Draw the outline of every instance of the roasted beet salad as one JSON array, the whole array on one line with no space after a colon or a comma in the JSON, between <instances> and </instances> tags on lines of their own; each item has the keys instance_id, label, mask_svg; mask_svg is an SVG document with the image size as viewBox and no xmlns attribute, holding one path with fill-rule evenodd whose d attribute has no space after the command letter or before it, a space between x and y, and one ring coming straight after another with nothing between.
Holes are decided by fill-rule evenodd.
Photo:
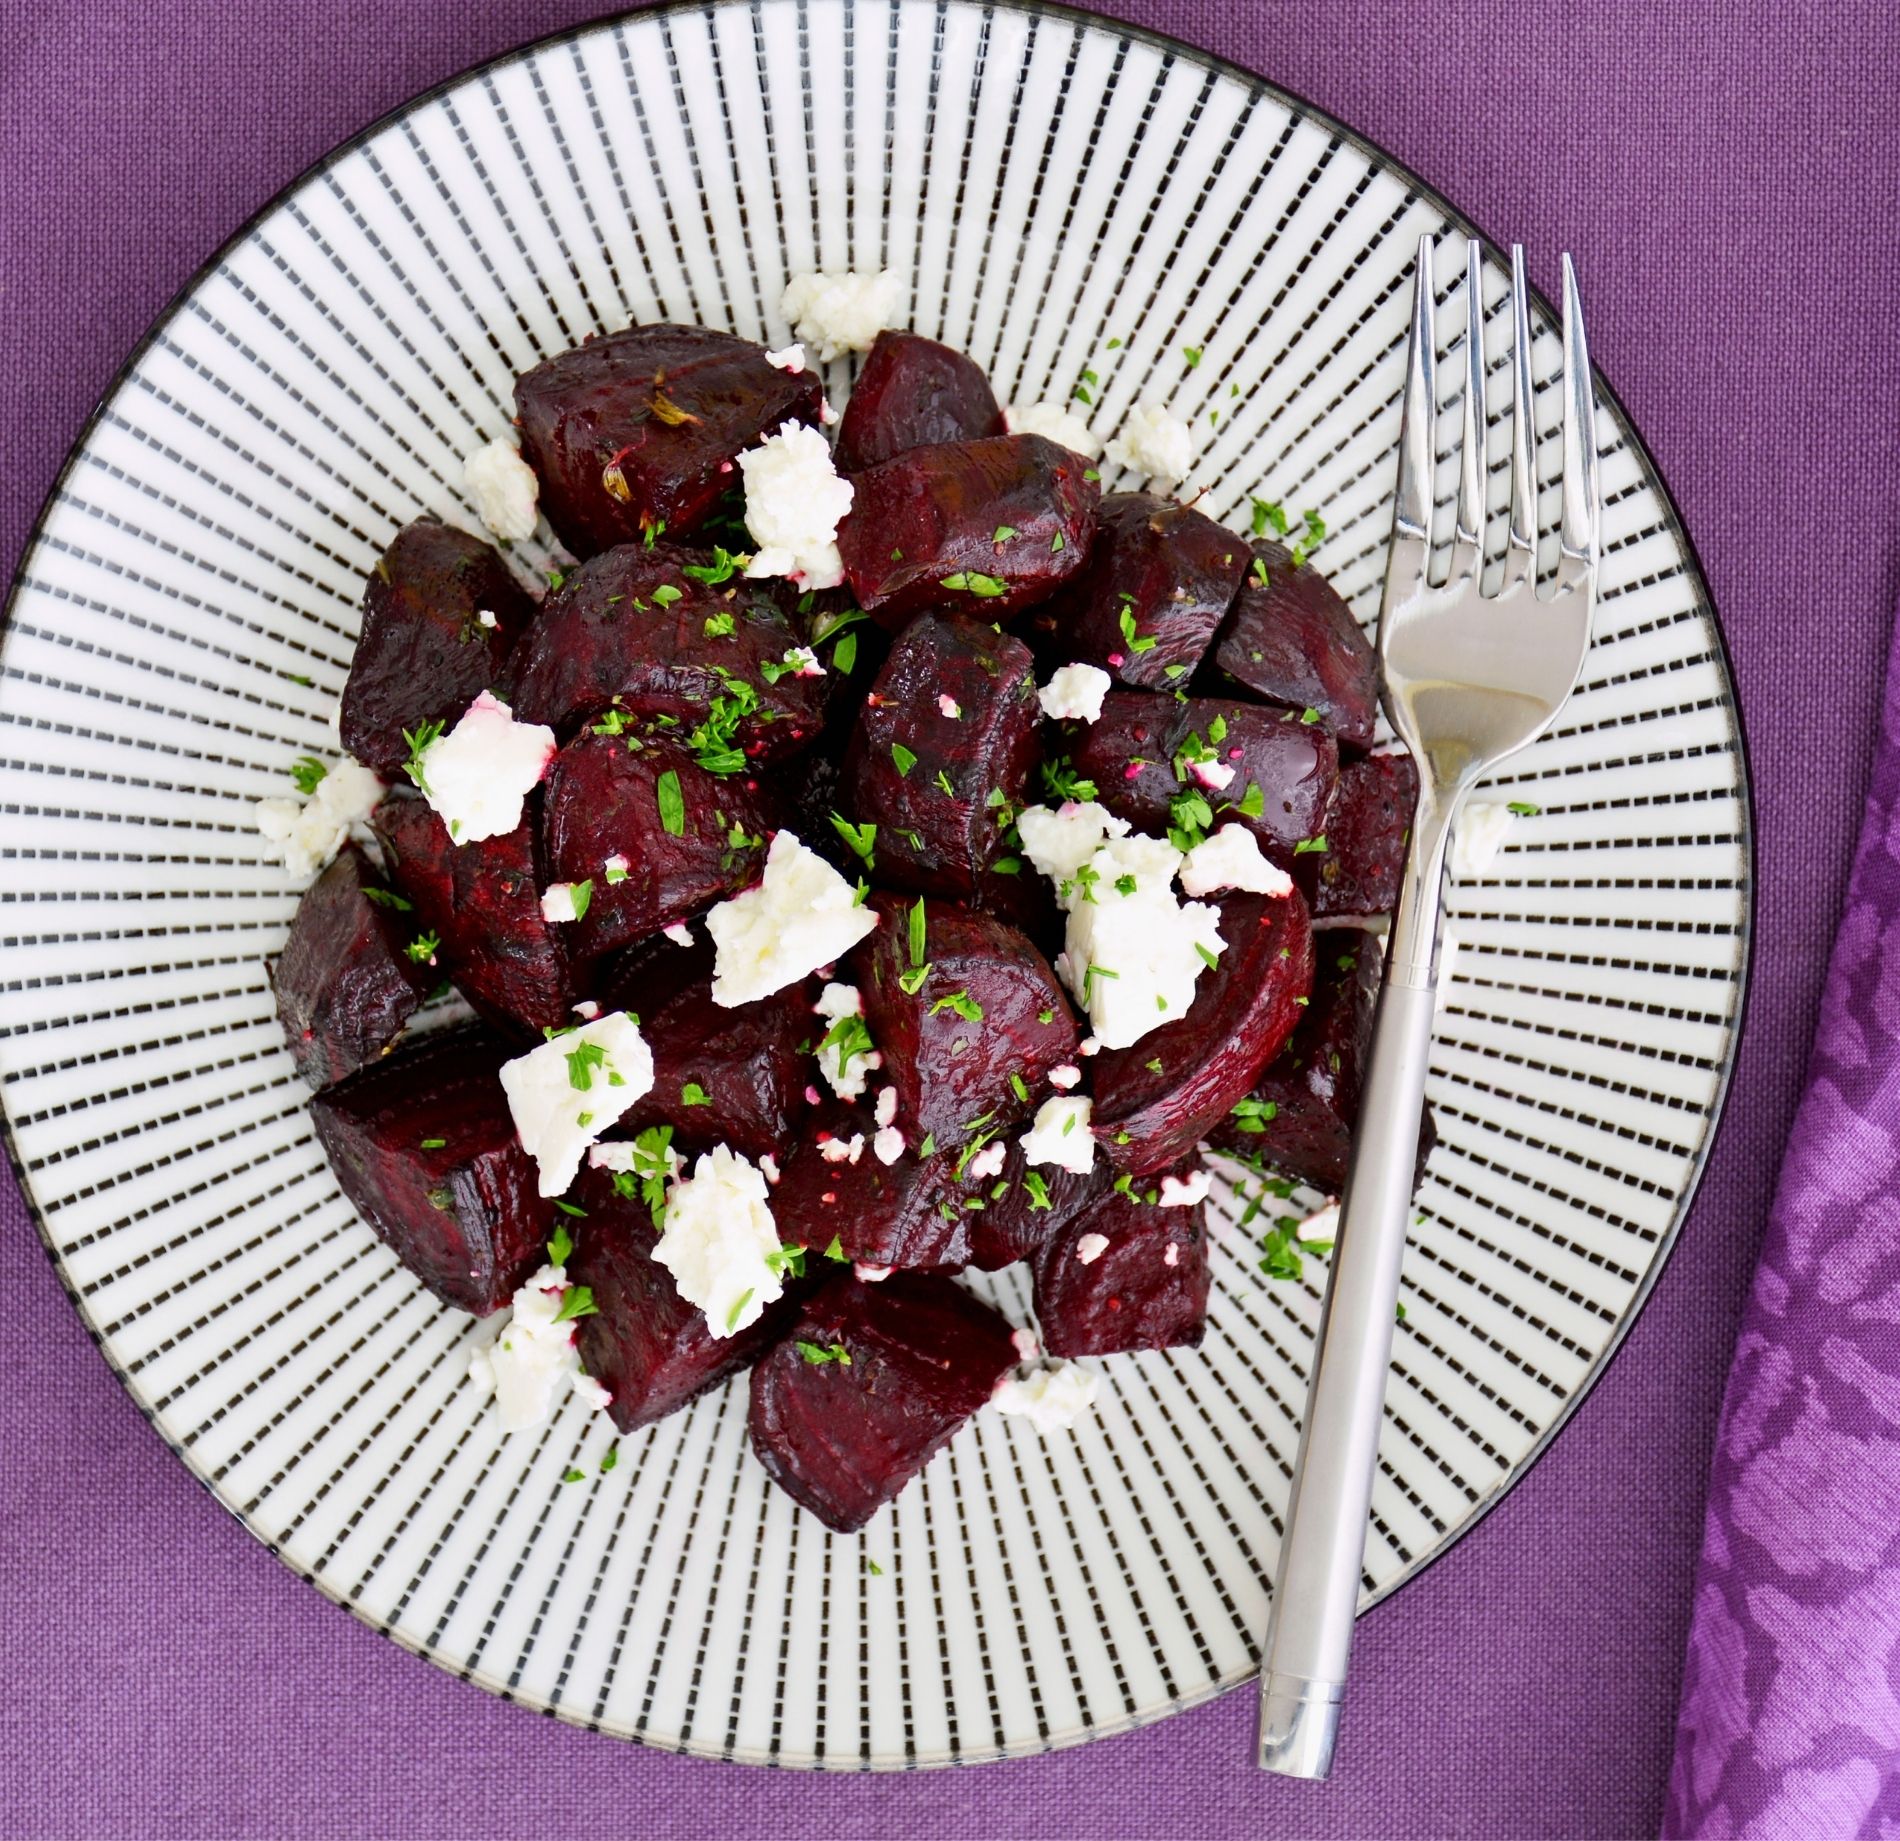
<instances>
[{"instance_id":1,"label":"roasted beet salad","mask_svg":"<svg viewBox=\"0 0 1900 1841\"><path fill-rule=\"evenodd\" d=\"M370 574L334 760L295 763L296 796L261 801L258 827L306 892L270 979L321 1142L362 1219L439 1299L479 1317L469 1368L509 1430L541 1425L570 1393L629 1433L746 1371L752 1448L770 1478L833 1529L859 1529L986 1403L1052 1432L1091 1409L1098 1357L1199 1344L1209 1309L1207 1146L1250 1166L1272 1194L1341 1182L1377 985L1378 930L1417 788L1409 760L1374 750L1374 655L1312 559L1324 522L1257 499L1239 532L1166 495L1192 470L1192 432L1155 403L1131 409L1106 451L1072 402L1003 408L968 356L888 325L903 295L892 276L799 276L782 306L798 342L776 351L706 327L643 323L587 341L517 380L513 428L467 461L468 497L495 543L427 518L396 532ZM1036 1325L1011 1324L956 1277L1025 1263ZM1260 1262L1271 1278L1324 1247L1281 1213ZM509 550L545 522L562 565L529 587ZM864 352L841 422L815 364Z\"/></svg>"}]
</instances>

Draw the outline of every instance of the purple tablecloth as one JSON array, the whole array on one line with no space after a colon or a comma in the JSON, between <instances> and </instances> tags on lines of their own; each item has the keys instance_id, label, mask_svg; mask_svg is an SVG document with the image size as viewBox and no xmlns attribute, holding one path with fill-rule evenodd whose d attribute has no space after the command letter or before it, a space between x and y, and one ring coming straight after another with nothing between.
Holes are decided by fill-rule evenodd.
<instances>
[{"instance_id":1,"label":"purple tablecloth","mask_svg":"<svg viewBox=\"0 0 1900 1841\"><path fill-rule=\"evenodd\" d=\"M775 1777L640 1751L510 1709L397 1650L306 1590L187 1478L89 1348L10 1189L0 1196L0 1737L0 1830L39 1837L603 1833L856 1837L1629 1836L1655 1832L1668 1767L1711 1437L1742 1301L1809 1043L1872 751L1888 617L1900 590L1900 340L1893 331L1900 49L1884 0L1736 0L1689 9L1640 0L1468 0L1453 9L1387 0L1122 0L1110 9L1236 57L1362 126L1504 237L1526 241L1535 278L1552 285L1560 243L1577 253L1590 301L1592 344L1672 481L1726 621L1750 728L1760 827L1759 937L1749 1029L1725 1127L1674 1263L1606 1379L1541 1465L1481 1529L1364 1624L1341 1768L1326 1788L1259 1779L1251 1767L1247 1694L1106 1744L1031 1762L895 1780ZM12 395L0 499L0 553L11 567L62 455L129 345L201 259L268 195L333 143L405 97L474 60L600 10L573 0L20 0L0 11L0 365Z\"/></svg>"}]
</instances>

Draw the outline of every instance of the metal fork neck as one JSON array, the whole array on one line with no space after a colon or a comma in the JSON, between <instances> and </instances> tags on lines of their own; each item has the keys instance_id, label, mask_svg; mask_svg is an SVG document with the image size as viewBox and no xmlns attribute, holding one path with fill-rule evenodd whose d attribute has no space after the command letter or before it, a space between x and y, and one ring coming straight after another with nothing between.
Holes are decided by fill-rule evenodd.
<instances>
[{"instance_id":1,"label":"metal fork neck","mask_svg":"<svg viewBox=\"0 0 1900 1841\"><path fill-rule=\"evenodd\" d=\"M1418 804L1387 945L1385 980L1405 988L1426 989L1435 986L1440 927L1441 895L1452 820L1463 793L1462 787L1446 798L1422 775Z\"/></svg>"}]
</instances>

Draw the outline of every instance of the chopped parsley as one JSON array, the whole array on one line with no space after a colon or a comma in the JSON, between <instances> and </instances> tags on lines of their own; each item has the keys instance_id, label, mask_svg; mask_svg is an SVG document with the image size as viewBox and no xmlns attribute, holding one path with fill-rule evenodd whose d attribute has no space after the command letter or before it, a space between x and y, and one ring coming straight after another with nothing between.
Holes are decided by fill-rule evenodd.
<instances>
[{"instance_id":1,"label":"chopped parsley","mask_svg":"<svg viewBox=\"0 0 1900 1841\"><path fill-rule=\"evenodd\" d=\"M878 826L874 823L853 824L833 812L829 816L831 824L850 849L865 865L867 870L875 868L874 848Z\"/></svg>"},{"instance_id":2,"label":"chopped parsley","mask_svg":"<svg viewBox=\"0 0 1900 1841\"><path fill-rule=\"evenodd\" d=\"M678 772L669 768L658 777L655 789L656 801L661 822L666 833L673 836L683 836L685 827L685 805Z\"/></svg>"},{"instance_id":3,"label":"chopped parsley","mask_svg":"<svg viewBox=\"0 0 1900 1841\"><path fill-rule=\"evenodd\" d=\"M554 1206L569 1217L585 1219L587 1212L584 1208L560 1198L554 1198ZM582 1123L591 1122L591 1115L582 1115Z\"/></svg>"},{"instance_id":4,"label":"chopped parsley","mask_svg":"<svg viewBox=\"0 0 1900 1841\"><path fill-rule=\"evenodd\" d=\"M765 1255L765 1264L776 1276L788 1273L795 1278L804 1278L806 1249L800 1245L782 1246Z\"/></svg>"},{"instance_id":5,"label":"chopped parsley","mask_svg":"<svg viewBox=\"0 0 1900 1841\"><path fill-rule=\"evenodd\" d=\"M419 1148L426 1150L445 1148L447 1140L438 1136L421 1139Z\"/></svg>"},{"instance_id":6,"label":"chopped parsley","mask_svg":"<svg viewBox=\"0 0 1900 1841\"><path fill-rule=\"evenodd\" d=\"M741 1316L754 1295L753 1289L748 1288L735 1303L728 1315L725 1325L729 1334L736 1330Z\"/></svg>"},{"instance_id":7,"label":"chopped parsley","mask_svg":"<svg viewBox=\"0 0 1900 1841\"><path fill-rule=\"evenodd\" d=\"M1029 1197L1030 1212L1051 1210L1052 1202L1046 1180L1039 1172L1032 1170L1026 1172L1022 1180L1024 1188Z\"/></svg>"},{"instance_id":8,"label":"chopped parsley","mask_svg":"<svg viewBox=\"0 0 1900 1841\"><path fill-rule=\"evenodd\" d=\"M605 1048L597 1042L583 1041L565 1055L571 1088L581 1091L592 1090L594 1070L604 1069L607 1057Z\"/></svg>"},{"instance_id":9,"label":"chopped parsley","mask_svg":"<svg viewBox=\"0 0 1900 1841\"><path fill-rule=\"evenodd\" d=\"M1119 620L1120 631L1131 650L1138 654L1152 650L1159 642L1158 636L1153 634L1143 635L1138 634L1135 615L1132 603L1125 596Z\"/></svg>"},{"instance_id":10,"label":"chopped parsley","mask_svg":"<svg viewBox=\"0 0 1900 1841\"><path fill-rule=\"evenodd\" d=\"M409 749L409 754L404 766L404 772L425 795L431 793L424 776L423 761L427 751L443 734L444 724L440 721L425 721L415 731L403 730L403 738Z\"/></svg>"},{"instance_id":11,"label":"chopped parsley","mask_svg":"<svg viewBox=\"0 0 1900 1841\"><path fill-rule=\"evenodd\" d=\"M1326 835L1322 833L1316 836L1300 840L1295 843L1293 852L1296 856L1306 854L1323 854L1328 852L1329 847Z\"/></svg>"},{"instance_id":12,"label":"chopped parsley","mask_svg":"<svg viewBox=\"0 0 1900 1841\"><path fill-rule=\"evenodd\" d=\"M1277 1117L1277 1103L1249 1097L1236 1102L1231 1109L1231 1116L1235 1119L1237 1128L1243 1132L1258 1133L1264 1132L1268 1123Z\"/></svg>"},{"instance_id":13,"label":"chopped parsley","mask_svg":"<svg viewBox=\"0 0 1900 1841\"><path fill-rule=\"evenodd\" d=\"M599 1466L600 1474L604 1475L609 1473L616 1468L619 1456L619 1448L616 1444L611 1446L603 1457Z\"/></svg>"},{"instance_id":14,"label":"chopped parsley","mask_svg":"<svg viewBox=\"0 0 1900 1841\"><path fill-rule=\"evenodd\" d=\"M800 1339L795 1341L795 1346L805 1361L812 1365L837 1364L843 1366L851 1366L851 1357L842 1344L838 1343L823 1345Z\"/></svg>"},{"instance_id":15,"label":"chopped parsley","mask_svg":"<svg viewBox=\"0 0 1900 1841\"><path fill-rule=\"evenodd\" d=\"M433 963L440 946L439 936L434 932L426 932L412 941L404 948L405 954L412 962L422 964Z\"/></svg>"},{"instance_id":16,"label":"chopped parsley","mask_svg":"<svg viewBox=\"0 0 1900 1841\"><path fill-rule=\"evenodd\" d=\"M849 1256L844 1252L839 1235L835 1233L830 1242L824 1250L824 1258L839 1263L849 1263Z\"/></svg>"},{"instance_id":17,"label":"chopped parsley","mask_svg":"<svg viewBox=\"0 0 1900 1841\"><path fill-rule=\"evenodd\" d=\"M858 1014L850 1014L836 1019L818 1045L820 1053L827 1049L835 1050L839 1077L843 1077L852 1059L870 1054L875 1046L865 1019Z\"/></svg>"},{"instance_id":18,"label":"chopped parsley","mask_svg":"<svg viewBox=\"0 0 1900 1841\"><path fill-rule=\"evenodd\" d=\"M985 1014L980 1003L970 997L967 990L960 990L935 1001L927 1014L934 1015L948 1008L964 1020L972 1023L981 1021Z\"/></svg>"},{"instance_id":19,"label":"chopped parsley","mask_svg":"<svg viewBox=\"0 0 1900 1841\"><path fill-rule=\"evenodd\" d=\"M680 1098L682 1106L690 1108L711 1105L711 1100L705 1089L698 1082L688 1081L682 1084Z\"/></svg>"},{"instance_id":20,"label":"chopped parsley","mask_svg":"<svg viewBox=\"0 0 1900 1841\"><path fill-rule=\"evenodd\" d=\"M1522 801L1510 801L1507 806L1507 810L1518 816L1535 816L1540 814L1541 808L1537 805Z\"/></svg>"},{"instance_id":21,"label":"chopped parsley","mask_svg":"<svg viewBox=\"0 0 1900 1841\"><path fill-rule=\"evenodd\" d=\"M1204 354L1204 347L1183 346L1182 355L1186 365L1190 370L1198 367Z\"/></svg>"},{"instance_id":22,"label":"chopped parsley","mask_svg":"<svg viewBox=\"0 0 1900 1841\"><path fill-rule=\"evenodd\" d=\"M1017 528L1006 524L1000 524L995 528L992 541L998 547L1017 534Z\"/></svg>"},{"instance_id":23,"label":"chopped parsley","mask_svg":"<svg viewBox=\"0 0 1900 1841\"><path fill-rule=\"evenodd\" d=\"M892 743L891 748L892 759L901 777L907 777L918 762L915 753L901 743Z\"/></svg>"},{"instance_id":24,"label":"chopped parsley","mask_svg":"<svg viewBox=\"0 0 1900 1841\"><path fill-rule=\"evenodd\" d=\"M666 607L682 598L683 590L670 584L662 584L651 591L652 599L657 606Z\"/></svg>"},{"instance_id":25,"label":"chopped parsley","mask_svg":"<svg viewBox=\"0 0 1900 1841\"><path fill-rule=\"evenodd\" d=\"M558 1223L547 1244L548 1264L564 1268L573 1250L573 1240L565 1226Z\"/></svg>"},{"instance_id":26,"label":"chopped parsley","mask_svg":"<svg viewBox=\"0 0 1900 1841\"><path fill-rule=\"evenodd\" d=\"M555 1322L573 1321L586 1316L599 1313L591 1288L584 1285L572 1285L565 1290Z\"/></svg>"},{"instance_id":27,"label":"chopped parsley","mask_svg":"<svg viewBox=\"0 0 1900 1841\"><path fill-rule=\"evenodd\" d=\"M570 885L570 896L575 922L584 918L591 904L593 889L592 878Z\"/></svg>"},{"instance_id":28,"label":"chopped parsley","mask_svg":"<svg viewBox=\"0 0 1900 1841\"><path fill-rule=\"evenodd\" d=\"M948 590L968 592L981 598L994 598L1007 593L1008 582L1003 578L972 571L960 571L940 579L940 586Z\"/></svg>"},{"instance_id":29,"label":"chopped parsley","mask_svg":"<svg viewBox=\"0 0 1900 1841\"><path fill-rule=\"evenodd\" d=\"M1042 762L1039 771L1045 793L1058 804L1069 802L1085 803L1095 800L1098 790L1095 782L1076 773L1068 755L1056 755Z\"/></svg>"},{"instance_id":30,"label":"chopped parsley","mask_svg":"<svg viewBox=\"0 0 1900 1841\"><path fill-rule=\"evenodd\" d=\"M736 630L736 617L728 609L708 616L703 620L703 632L705 637L726 637L733 636Z\"/></svg>"},{"instance_id":31,"label":"chopped parsley","mask_svg":"<svg viewBox=\"0 0 1900 1841\"><path fill-rule=\"evenodd\" d=\"M314 757L304 756L294 762L289 772L297 791L307 797L313 794L328 772L326 765Z\"/></svg>"},{"instance_id":32,"label":"chopped parsley","mask_svg":"<svg viewBox=\"0 0 1900 1841\"><path fill-rule=\"evenodd\" d=\"M715 545L712 564L687 564L682 566L682 574L707 586L716 586L729 580L750 558L742 555L736 556L721 546Z\"/></svg>"},{"instance_id":33,"label":"chopped parsley","mask_svg":"<svg viewBox=\"0 0 1900 1841\"><path fill-rule=\"evenodd\" d=\"M412 911L413 905L409 900L392 890L366 886L362 891L366 899L376 906L385 907L402 912Z\"/></svg>"}]
</instances>

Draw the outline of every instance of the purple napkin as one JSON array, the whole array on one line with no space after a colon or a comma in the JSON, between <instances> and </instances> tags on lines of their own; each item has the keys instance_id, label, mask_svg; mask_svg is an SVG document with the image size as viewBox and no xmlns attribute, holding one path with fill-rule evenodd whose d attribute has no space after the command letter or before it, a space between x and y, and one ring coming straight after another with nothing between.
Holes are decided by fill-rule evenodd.
<instances>
[{"instance_id":1,"label":"purple napkin","mask_svg":"<svg viewBox=\"0 0 1900 1841\"><path fill-rule=\"evenodd\" d=\"M1666 1835L1716 1841L1900 1835L1900 652L1890 657L1876 762L1807 1077L1729 1376L1713 1465L1665 1824Z\"/></svg>"}]
</instances>

